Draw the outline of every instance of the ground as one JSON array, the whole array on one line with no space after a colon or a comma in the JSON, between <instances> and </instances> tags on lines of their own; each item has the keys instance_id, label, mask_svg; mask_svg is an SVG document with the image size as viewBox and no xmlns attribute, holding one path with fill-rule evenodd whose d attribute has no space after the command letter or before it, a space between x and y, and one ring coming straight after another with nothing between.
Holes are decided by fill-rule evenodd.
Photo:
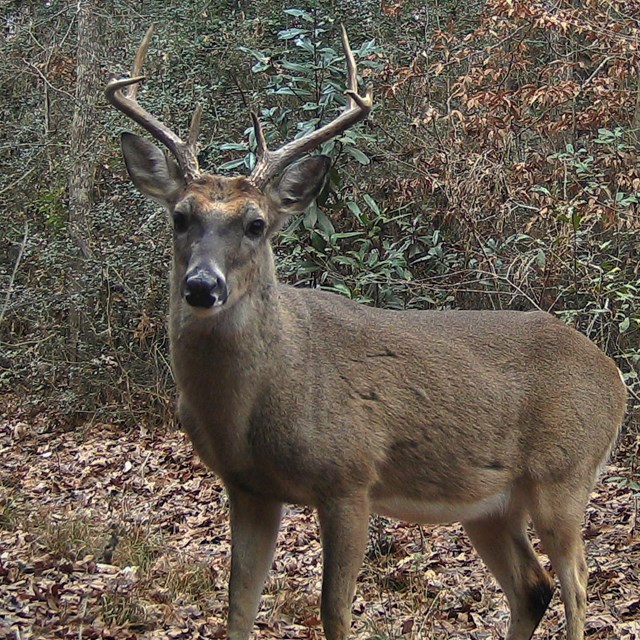
<instances>
[{"instance_id":1,"label":"ground","mask_svg":"<svg viewBox=\"0 0 640 640\"><path fill-rule=\"evenodd\" d=\"M70 429L59 415L21 411L15 402L2 402L0 423L0 639L57 638L91 639L224 638L230 548L226 496L219 481L197 460L185 435L178 431L129 429L94 422ZM354 606L354 639L469 639L504 638L508 621L506 602L495 583L470 546L460 526L421 527L372 518L369 550L359 580ZM585 534L590 572L587 638L640 639L640 495L628 466L628 448L622 447L596 487L586 516ZM256 625L258 637L323 639L319 618L321 559L316 515L308 509L290 507L283 522L277 553L266 587ZM564 619L558 590L535 639L563 638Z\"/></svg>"}]
</instances>

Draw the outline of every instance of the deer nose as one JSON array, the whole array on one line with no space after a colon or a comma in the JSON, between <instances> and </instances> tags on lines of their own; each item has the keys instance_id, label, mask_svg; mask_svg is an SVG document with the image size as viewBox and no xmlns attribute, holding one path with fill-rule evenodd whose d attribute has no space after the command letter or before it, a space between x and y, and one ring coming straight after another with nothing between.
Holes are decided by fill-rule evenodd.
<instances>
[{"instance_id":1,"label":"deer nose","mask_svg":"<svg viewBox=\"0 0 640 640\"><path fill-rule=\"evenodd\" d=\"M201 308L208 308L218 305L222 305L227 301L228 295L228 289L224 277L220 274L210 272L199 269L187 274L185 278L185 300L191 306Z\"/></svg>"}]
</instances>

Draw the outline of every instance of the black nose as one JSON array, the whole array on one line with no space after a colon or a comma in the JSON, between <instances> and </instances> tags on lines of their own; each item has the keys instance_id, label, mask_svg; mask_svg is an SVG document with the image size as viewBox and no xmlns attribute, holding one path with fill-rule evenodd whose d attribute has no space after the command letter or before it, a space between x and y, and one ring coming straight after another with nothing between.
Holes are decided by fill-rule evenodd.
<instances>
[{"instance_id":1,"label":"black nose","mask_svg":"<svg viewBox=\"0 0 640 640\"><path fill-rule=\"evenodd\" d=\"M221 275L201 270L197 270L187 274L185 280L185 300L191 306L201 308L209 308L217 304L224 304L228 296L228 292L225 280Z\"/></svg>"}]
</instances>

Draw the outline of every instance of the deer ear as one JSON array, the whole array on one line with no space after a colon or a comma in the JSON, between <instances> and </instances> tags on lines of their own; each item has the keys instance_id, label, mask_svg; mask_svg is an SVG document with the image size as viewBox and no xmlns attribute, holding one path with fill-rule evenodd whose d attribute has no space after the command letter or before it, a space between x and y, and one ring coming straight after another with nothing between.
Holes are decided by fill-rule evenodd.
<instances>
[{"instance_id":1,"label":"deer ear","mask_svg":"<svg viewBox=\"0 0 640 640\"><path fill-rule=\"evenodd\" d=\"M324 184L326 176L331 164L331 160L328 156L318 155L307 157L287 167L275 185L269 188L268 195L275 210L284 215L290 215L303 212L320 192Z\"/></svg>"},{"instance_id":2,"label":"deer ear","mask_svg":"<svg viewBox=\"0 0 640 640\"><path fill-rule=\"evenodd\" d=\"M160 149L146 139L131 133L124 132L121 136L121 147L127 170L133 182L140 192L169 208L175 204L179 192L185 184L177 163Z\"/></svg>"}]
</instances>

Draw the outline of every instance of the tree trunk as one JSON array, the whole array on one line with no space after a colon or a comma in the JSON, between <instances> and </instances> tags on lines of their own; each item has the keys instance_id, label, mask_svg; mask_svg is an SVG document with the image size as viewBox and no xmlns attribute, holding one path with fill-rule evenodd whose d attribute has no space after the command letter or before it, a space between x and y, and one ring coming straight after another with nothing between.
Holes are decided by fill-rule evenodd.
<instances>
[{"instance_id":1,"label":"tree trunk","mask_svg":"<svg viewBox=\"0 0 640 640\"><path fill-rule=\"evenodd\" d=\"M70 134L69 212L68 231L76 252L76 256L69 273L69 355L72 362L77 362L84 333L82 319L82 275L86 268L86 260L92 256L90 237L90 216L93 200L96 159L94 134L96 117L96 101L100 93L101 77L100 71L101 37L98 13L99 0L79 0L78 5L76 81L75 103Z\"/></svg>"}]
</instances>

